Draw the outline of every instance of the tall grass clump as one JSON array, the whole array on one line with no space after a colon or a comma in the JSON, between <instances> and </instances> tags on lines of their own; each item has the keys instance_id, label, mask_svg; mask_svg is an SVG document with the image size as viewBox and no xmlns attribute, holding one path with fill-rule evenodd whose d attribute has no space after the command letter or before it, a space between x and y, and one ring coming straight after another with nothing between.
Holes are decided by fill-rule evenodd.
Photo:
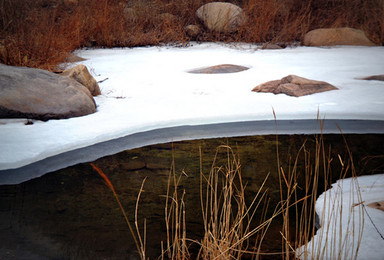
<instances>
[{"instance_id":1,"label":"tall grass clump","mask_svg":"<svg viewBox=\"0 0 384 260\"><path fill-rule=\"evenodd\" d=\"M224 149L227 151L227 165L216 165L217 152L209 175L205 175L201 172L201 204L203 216L204 230L204 236L201 242L201 248L198 256L202 259L241 259L244 254L250 254L255 256L259 254L262 241L271 222L275 215L266 220L265 215L268 205L267 191L264 186L268 177L268 175L258 190L249 206L246 202L245 189L241 176L241 170L240 161L229 146L220 146L217 150ZM255 227L251 227L251 223L256 220L255 214L261 208L259 224ZM252 237L253 239L254 246L250 245Z\"/></svg>"},{"instance_id":2,"label":"tall grass clump","mask_svg":"<svg viewBox=\"0 0 384 260\"><path fill-rule=\"evenodd\" d=\"M186 190L179 190L182 177L188 175L184 171L179 175L175 172L174 159L169 174L165 206L164 210L167 238L165 243L161 243L161 259L190 259L194 257L201 259L240 259L244 254L259 255L263 238L272 220L278 213L266 219L267 205L267 189L263 189L267 178L263 182L259 190L248 206L245 199L245 187L241 178L240 162L229 146L220 146L217 152L209 174L207 175L201 172L200 186L201 204L203 219L204 234L201 240L187 238L187 231L185 198ZM120 202L112 184L102 170L93 164L90 164L104 180L107 186L111 189L122 212L136 245L140 258L145 260L145 229L143 237L137 224L137 214L140 195L143 189L144 181L138 196L135 213L135 231L129 221L125 211ZM221 149L227 149L227 165L217 165L216 157ZM190 251L191 245L197 245L199 249L195 253ZM256 211L260 211L257 226L251 224L256 220Z\"/></svg>"},{"instance_id":3,"label":"tall grass clump","mask_svg":"<svg viewBox=\"0 0 384 260\"><path fill-rule=\"evenodd\" d=\"M283 252L286 260L292 257L303 259L356 259L361 241L363 229L364 217L362 201L352 155L344 138L347 154L345 162L339 154L335 161L330 155L331 147L326 147L322 134L315 137L314 153L307 149L305 143L302 145L291 169L285 172L281 166L279 169L281 196L283 202L282 216L284 221L282 235ZM331 184L335 182L336 174L332 172L332 163L338 163L341 167L337 179L342 180L347 177L352 177L351 185L348 189L350 196L346 199L343 195L343 186L339 184L335 186ZM301 154L304 161L304 169L301 173L297 167ZM350 208L343 208L343 201L353 206ZM321 199L323 207L316 205L316 199ZM290 224L292 217L295 225ZM321 212L319 217L316 211ZM289 229L294 228L294 233ZM326 191L332 187L332 191ZM322 190L322 196L318 196Z\"/></svg>"},{"instance_id":4,"label":"tall grass clump","mask_svg":"<svg viewBox=\"0 0 384 260\"><path fill-rule=\"evenodd\" d=\"M184 178L189 178L187 172L176 173L174 158L169 172L164 211L166 234L166 241L161 243L161 259L241 259L245 257L259 259L267 257L283 259L356 259L361 242L364 222L363 206L352 155L344 137L347 156L338 154L336 158L331 157L331 147L326 145L323 135L319 134L303 143L288 166L280 163L278 137L276 135L277 177L279 184L280 202L270 209L267 184L268 174L250 200L245 194L246 186L242 178L239 156L226 144L218 147L209 172L204 174L202 160L200 164L200 203L202 214L202 223L203 233L201 238L188 238L188 225L186 218L188 210L186 202L188 192L182 184ZM92 164L93 168L102 176L107 186L112 190L131 232L141 259L146 258L146 226L144 221L144 231L140 232L137 216L139 201L144 182L137 198L135 213L135 225L133 229L111 183L101 169ZM281 222L281 252L264 252L263 245L269 226ZM342 186L342 179L353 176L350 187ZM343 189L348 189L350 197L343 195ZM221 158L223 152L226 156L224 164ZM316 204L317 199L321 201L322 208ZM337 184L333 184L336 180L340 180ZM344 206L351 205L351 209ZM200 159L202 154L200 149Z\"/></svg>"},{"instance_id":5,"label":"tall grass clump","mask_svg":"<svg viewBox=\"0 0 384 260\"><path fill-rule=\"evenodd\" d=\"M332 27L342 27L346 26L364 30L369 38L378 44L384 44L384 2L380 0L358 0L354 1L346 0L313 0L309 1L291 0L287 1L275 0L255 0L229 1L242 7L247 16L246 22L238 31L230 33L217 33L207 30L196 17L195 12L200 6L215 0L101 0L97 1L87 0L72 1L58 0L2 0L0 4L0 62L6 64L41 68L53 70L57 64L65 61L71 51L83 47L129 47L166 44L184 45L191 41L211 41L256 43L277 42L283 45L288 45L301 41L305 33L312 29ZM200 35L191 37L187 34L184 28L191 24L199 25L202 29Z\"/></svg>"},{"instance_id":6,"label":"tall grass clump","mask_svg":"<svg viewBox=\"0 0 384 260\"><path fill-rule=\"evenodd\" d=\"M173 155L171 168L169 172L168 182L167 189L165 208L165 221L167 236L166 247L164 250L164 245L162 241L161 247L162 245L161 252L162 250L161 259L167 258L170 259L190 259L190 255L189 251L188 240L186 234L186 211L185 202L184 198L186 193L184 189L180 195L179 189L178 191L182 177L187 174L183 171L181 175L177 175L175 170L175 166L174 155Z\"/></svg>"}]
</instances>

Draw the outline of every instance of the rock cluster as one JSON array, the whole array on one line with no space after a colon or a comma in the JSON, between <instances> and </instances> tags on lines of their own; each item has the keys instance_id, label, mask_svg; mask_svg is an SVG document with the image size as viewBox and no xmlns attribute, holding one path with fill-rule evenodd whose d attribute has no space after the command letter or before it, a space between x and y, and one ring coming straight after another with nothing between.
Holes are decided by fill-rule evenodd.
<instances>
[{"instance_id":1,"label":"rock cluster","mask_svg":"<svg viewBox=\"0 0 384 260\"><path fill-rule=\"evenodd\" d=\"M326 82L308 79L294 75L290 75L285 77L280 80L275 80L264 83L255 87L252 91L257 92L262 92L269 93L278 94L282 93L287 95L292 96L298 97L317 93L332 90L336 90L336 87Z\"/></svg>"},{"instance_id":2,"label":"rock cluster","mask_svg":"<svg viewBox=\"0 0 384 260\"><path fill-rule=\"evenodd\" d=\"M9 66L0 64L0 118L23 118L44 120L68 118L82 116L96 112L96 104L89 90L81 84L71 78L58 75L54 73L39 69Z\"/></svg>"}]
</instances>

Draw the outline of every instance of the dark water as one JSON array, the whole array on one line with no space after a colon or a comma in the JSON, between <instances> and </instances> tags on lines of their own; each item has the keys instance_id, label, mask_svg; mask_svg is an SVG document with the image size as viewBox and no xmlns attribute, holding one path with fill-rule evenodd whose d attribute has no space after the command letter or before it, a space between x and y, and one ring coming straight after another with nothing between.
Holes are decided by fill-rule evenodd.
<instances>
[{"instance_id":1,"label":"dark water","mask_svg":"<svg viewBox=\"0 0 384 260\"><path fill-rule=\"evenodd\" d=\"M112 193L100 177L89 164L85 163L50 173L18 185L10 185L0 186L0 259L136 259L137 257L132 239L119 207ZM187 237L198 240L202 237L202 221L200 199L200 168L206 175L210 171L218 146L229 145L240 159L242 179L246 185L246 200L250 202L266 177L270 173L266 185L270 199L271 210L280 200L280 192L277 171L276 136L254 136L190 141L154 145L122 152L112 156L103 157L94 162L110 179L127 213L128 218L133 221L137 196L144 178L147 178L139 205L138 218L141 229L145 218L147 227L147 251L150 258L155 259L160 255L161 249L160 242L166 238L164 215L165 200L164 196L167 192L168 178L172 163L174 157L176 175L184 172L178 188L185 191ZM380 173L384 172L384 135L345 135L358 175ZM279 158L281 166L286 170L293 167L295 157L303 143L306 142L306 150L313 155L315 144L315 136L293 135L281 135L278 140ZM330 148L331 166L334 181L338 178L341 168L339 157L347 162L349 156L342 135L324 135L326 151ZM263 251L268 252L279 252L281 245L281 219L276 217L263 244ZM227 165L227 149L219 149L216 165ZM298 170L303 174L305 165L303 154L298 161Z\"/></svg>"}]
</instances>

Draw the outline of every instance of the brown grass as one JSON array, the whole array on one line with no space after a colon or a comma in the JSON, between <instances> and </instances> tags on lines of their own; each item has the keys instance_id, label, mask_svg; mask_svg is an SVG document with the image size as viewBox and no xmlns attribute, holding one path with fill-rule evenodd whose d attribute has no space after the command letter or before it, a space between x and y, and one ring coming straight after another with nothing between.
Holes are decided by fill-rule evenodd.
<instances>
[{"instance_id":1,"label":"brown grass","mask_svg":"<svg viewBox=\"0 0 384 260\"><path fill-rule=\"evenodd\" d=\"M315 226L316 219L315 204L318 196L318 192L326 192L336 180L332 180L332 174L331 165L335 163L340 163L341 167L338 179L343 179L349 177L357 177L352 155L346 140L343 135L346 148L347 160L342 160L340 155L336 158L331 158L331 147L327 147L324 142L323 135L315 136L315 147L313 153L306 148L306 143L303 144L296 157L292 168L285 172L283 168L279 168L280 180L280 184L282 207L282 215L284 222L282 232L281 231L284 259L296 258L305 259L356 259L362 237L364 217L360 190L356 178L351 183L351 190L356 194L358 198L355 204L358 208L358 214L353 213L350 209L345 235L330 233L333 227L341 232L342 228L341 218L342 212L349 209L343 209L343 194L340 187L333 187L340 194L335 198L326 198L324 202L324 207L328 207L331 213L328 215L324 215L325 209L320 219L329 219L329 226L322 226L320 231L316 233ZM310 242L315 233L319 238L326 237L326 243L322 243L320 238L317 243ZM304 160L305 168L303 172L299 171L297 167L299 160ZM295 219L294 232L294 237L290 229L290 218ZM323 122L320 122L320 129L323 129ZM297 248L301 248L299 253Z\"/></svg>"},{"instance_id":2,"label":"brown grass","mask_svg":"<svg viewBox=\"0 0 384 260\"><path fill-rule=\"evenodd\" d=\"M304 34L312 29L318 28L347 26L364 30L370 39L378 44L382 44L384 40L384 2L380 0L314 0L310 1L292 0L288 1L274 0L257 0L227 1L240 5L245 11L248 18L246 23L238 32L227 34L210 32L203 28L202 33L196 38L191 38L184 32L184 27L190 24L201 25L195 16L195 12L200 6L213 0L104 0L97 1L87 0L79 0L77 5L65 4L66 1L52 0L2 0L0 4L0 62L5 64L43 68L53 70L57 64L64 61L70 52L78 48L95 46L102 47L129 47L166 44L185 44L192 40L203 41L249 42L253 43L276 42L283 44L289 44L302 40Z\"/></svg>"},{"instance_id":3,"label":"brown grass","mask_svg":"<svg viewBox=\"0 0 384 260\"><path fill-rule=\"evenodd\" d=\"M238 157L228 145L218 146L209 174L200 172L200 195L204 233L200 240L190 240L187 235L188 225L185 220L187 210L184 200L186 191L180 189L182 178L189 175L183 171L178 175L175 170L175 162L173 157L168 180L167 194L165 196L165 220L167 235L167 240L162 245L162 252L161 259L191 259L196 257L188 252L191 245L197 245L200 249L196 256L197 259L241 259L245 257L259 259L270 257L282 259L295 259L299 257L306 259L320 259L324 256L334 259L348 259L356 257L362 237L362 224L364 220L360 195L354 207L359 207L357 215L351 211L347 219L348 223L346 235L339 238L338 234L332 232L332 228L341 228L341 215L344 209L340 206L343 200L342 192L337 198L327 198L324 205L330 209L331 214L319 216L323 219L330 219L328 226L324 226L316 235L328 238L326 242L309 243L315 233L315 203L319 192L325 191L330 188L333 183L331 165L338 162L341 166L339 179L357 176L353 161L352 154L345 139L347 159L342 161L340 154L337 158L331 158L331 148L326 146L321 133L314 138L315 147L309 150L305 141L296 155L292 164L286 169L279 163L279 147L276 141L277 164L280 187L280 202L268 213L268 188L265 185L268 175L249 204L245 202L245 187L241 175L241 165ZM140 232L137 215L140 197L145 179L138 194L135 213L135 233L132 227L111 182L101 169L91 164L114 194L134 239L141 259L145 259L146 237L146 226L144 220L144 231ZM280 216L282 220L281 238L282 244L282 252L263 252L262 247L265 236L272 222ZM225 163L219 165L217 158L220 151L226 151L227 159ZM357 194L361 194L356 180L354 180L352 190ZM321 130L324 122L320 122Z\"/></svg>"}]
</instances>

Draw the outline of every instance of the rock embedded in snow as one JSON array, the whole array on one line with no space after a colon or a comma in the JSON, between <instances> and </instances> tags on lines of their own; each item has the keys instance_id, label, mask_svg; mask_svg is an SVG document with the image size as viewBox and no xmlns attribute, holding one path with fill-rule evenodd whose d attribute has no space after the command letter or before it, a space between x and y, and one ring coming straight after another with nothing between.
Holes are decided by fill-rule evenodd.
<instances>
[{"instance_id":1,"label":"rock embedded in snow","mask_svg":"<svg viewBox=\"0 0 384 260\"><path fill-rule=\"evenodd\" d=\"M217 74L232 73L244 71L249 69L248 67L236 65L228 64L220 64L222 65L217 65L204 68L195 69L187 72L192 73L193 73L200 74L198 73L205 74Z\"/></svg>"},{"instance_id":2,"label":"rock embedded in snow","mask_svg":"<svg viewBox=\"0 0 384 260\"><path fill-rule=\"evenodd\" d=\"M202 6L196 11L196 15L204 24L209 30L219 32L233 32L237 30L244 24L246 19L244 11L240 7L230 3L220 2L212 2L206 4Z\"/></svg>"},{"instance_id":3,"label":"rock embedded in snow","mask_svg":"<svg viewBox=\"0 0 384 260\"><path fill-rule=\"evenodd\" d=\"M304 36L303 44L306 46L324 46L345 45L349 45L372 46L376 45L368 39L363 31L361 30L345 27L343 28L330 28L316 29L309 32Z\"/></svg>"},{"instance_id":4,"label":"rock embedded in snow","mask_svg":"<svg viewBox=\"0 0 384 260\"><path fill-rule=\"evenodd\" d=\"M71 68L63 71L62 76L66 76L75 80L87 88L93 96L96 96L101 94L101 92L98 84L91 74L89 72L86 66L81 64Z\"/></svg>"},{"instance_id":5,"label":"rock embedded in snow","mask_svg":"<svg viewBox=\"0 0 384 260\"><path fill-rule=\"evenodd\" d=\"M375 80L384 81L384 74L380 75L374 75L362 78L360 79L365 80Z\"/></svg>"},{"instance_id":6,"label":"rock embedded in snow","mask_svg":"<svg viewBox=\"0 0 384 260\"><path fill-rule=\"evenodd\" d=\"M278 94L282 93L288 95L298 97L306 95L309 95L326 91L339 89L334 86L326 82L308 79L294 75L290 75L285 77L280 80L275 80L264 83L259 85L255 87L252 91L257 92L261 92Z\"/></svg>"},{"instance_id":7,"label":"rock embedded in snow","mask_svg":"<svg viewBox=\"0 0 384 260\"><path fill-rule=\"evenodd\" d=\"M96 105L94 100L88 89L76 81L72 79L58 75L48 71L30 68L9 66L0 64L0 118L24 118L44 120L68 118L82 116L96 112Z\"/></svg>"},{"instance_id":8,"label":"rock embedded in snow","mask_svg":"<svg viewBox=\"0 0 384 260\"><path fill-rule=\"evenodd\" d=\"M384 211L384 201L381 201L377 202L371 203L367 205L369 207L383 211Z\"/></svg>"}]
</instances>

